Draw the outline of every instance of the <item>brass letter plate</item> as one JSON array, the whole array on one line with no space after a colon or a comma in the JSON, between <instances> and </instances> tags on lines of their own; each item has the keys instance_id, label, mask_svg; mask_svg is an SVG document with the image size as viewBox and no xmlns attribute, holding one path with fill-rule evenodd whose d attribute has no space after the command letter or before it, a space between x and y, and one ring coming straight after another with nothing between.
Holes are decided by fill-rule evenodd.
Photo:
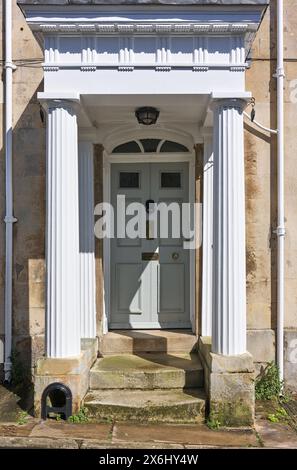
<instances>
[{"instance_id":1,"label":"brass letter plate","mask_svg":"<svg viewBox=\"0 0 297 470\"><path fill-rule=\"evenodd\" d=\"M159 253L151 252L146 252L142 253L142 260L147 261L158 261L159 259Z\"/></svg>"}]
</instances>

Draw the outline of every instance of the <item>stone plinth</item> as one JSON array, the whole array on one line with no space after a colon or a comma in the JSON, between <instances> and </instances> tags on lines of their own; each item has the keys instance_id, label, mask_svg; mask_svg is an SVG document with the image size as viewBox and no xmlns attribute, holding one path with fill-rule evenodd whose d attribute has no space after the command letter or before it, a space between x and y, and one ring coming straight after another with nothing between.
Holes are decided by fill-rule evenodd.
<instances>
[{"instance_id":1,"label":"stone plinth","mask_svg":"<svg viewBox=\"0 0 297 470\"><path fill-rule=\"evenodd\" d=\"M221 426L249 426L253 424L254 420L255 397L254 390L254 366L253 359L250 353L246 353L234 356L229 356L219 355L211 352L211 339L208 337L201 337L199 343L199 351L204 369L205 383L205 388L209 402L209 413L210 419L218 421Z\"/></svg>"},{"instance_id":2,"label":"stone plinth","mask_svg":"<svg viewBox=\"0 0 297 470\"><path fill-rule=\"evenodd\" d=\"M61 383L69 387L72 393L73 408L71 412L75 413L80 409L81 403L89 388L89 372L97 357L97 339L84 339L81 343L81 353L79 356L65 359L53 358L43 358L38 360L36 366L34 386L34 412L36 417L39 417L41 412L41 400L42 394L47 386L55 382Z\"/></svg>"}]
</instances>

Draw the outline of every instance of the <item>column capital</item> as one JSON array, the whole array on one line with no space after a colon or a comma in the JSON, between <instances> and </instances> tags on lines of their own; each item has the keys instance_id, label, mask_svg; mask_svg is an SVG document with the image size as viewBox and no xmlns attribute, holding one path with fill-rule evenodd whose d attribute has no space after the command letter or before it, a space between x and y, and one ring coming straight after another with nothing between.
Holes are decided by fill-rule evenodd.
<instances>
[{"instance_id":1,"label":"column capital","mask_svg":"<svg viewBox=\"0 0 297 470\"><path fill-rule=\"evenodd\" d=\"M240 92L232 94L228 93L217 93L211 93L210 103L209 104L211 109L214 111L220 108L234 108L239 110L242 112L252 99L252 94L249 92Z\"/></svg>"},{"instance_id":2,"label":"column capital","mask_svg":"<svg viewBox=\"0 0 297 470\"><path fill-rule=\"evenodd\" d=\"M62 108L72 112L76 114L80 101L80 97L78 93L66 93L68 92L60 93L51 93L39 92L37 95L39 102L46 112L48 112L52 109Z\"/></svg>"},{"instance_id":3,"label":"column capital","mask_svg":"<svg viewBox=\"0 0 297 470\"><path fill-rule=\"evenodd\" d=\"M221 109L236 109L240 112L242 113L248 104L249 102L240 98L217 98L211 101L210 108L213 111L218 111Z\"/></svg>"},{"instance_id":4,"label":"column capital","mask_svg":"<svg viewBox=\"0 0 297 470\"><path fill-rule=\"evenodd\" d=\"M76 115L78 111L79 103L72 100L60 99L50 99L52 100L40 101L41 107L48 113L52 111L52 110L61 109L68 111L70 114L74 114Z\"/></svg>"}]
</instances>

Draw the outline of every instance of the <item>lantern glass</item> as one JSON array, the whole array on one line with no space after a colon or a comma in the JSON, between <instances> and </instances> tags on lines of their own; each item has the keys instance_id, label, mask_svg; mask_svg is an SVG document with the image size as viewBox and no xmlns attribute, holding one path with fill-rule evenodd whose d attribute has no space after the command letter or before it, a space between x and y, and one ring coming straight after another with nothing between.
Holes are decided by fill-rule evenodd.
<instances>
[{"instance_id":1,"label":"lantern glass","mask_svg":"<svg viewBox=\"0 0 297 470\"><path fill-rule=\"evenodd\" d=\"M151 125L156 123L159 116L159 112L156 108L148 107L143 107L136 110L135 113L137 119L139 124L147 125Z\"/></svg>"}]
</instances>

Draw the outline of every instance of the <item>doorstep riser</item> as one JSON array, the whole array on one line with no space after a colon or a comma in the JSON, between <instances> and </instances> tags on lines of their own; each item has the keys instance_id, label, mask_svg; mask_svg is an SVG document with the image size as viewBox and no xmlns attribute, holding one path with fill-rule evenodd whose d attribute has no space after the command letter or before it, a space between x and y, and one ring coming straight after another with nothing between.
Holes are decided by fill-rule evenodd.
<instances>
[{"instance_id":1,"label":"doorstep riser","mask_svg":"<svg viewBox=\"0 0 297 470\"><path fill-rule=\"evenodd\" d=\"M107 342L104 337L99 347L99 350L102 355L127 354L142 353L188 353L197 351L197 343L196 338L190 337L191 338L184 339L168 340L164 342L157 338L153 340L148 340L142 339L138 340L129 338L116 340L109 338Z\"/></svg>"},{"instance_id":2,"label":"doorstep riser","mask_svg":"<svg viewBox=\"0 0 297 470\"><path fill-rule=\"evenodd\" d=\"M88 403L84 405L90 418L102 421L108 421L113 420L125 422L141 422L180 423L203 423L205 420L205 407L204 403L191 404L173 405L166 407L159 406L137 409L113 405L95 404Z\"/></svg>"},{"instance_id":3,"label":"doorstep riser","mask_svg":"<svg viewBox=\"0 0 297 470\"><path fill-rule=\"evenodd\" d=\"M90 388L94 390L103 389L141 389L145 390L162 389L174 389L203 388L203 370L183 371L165 371L167 370L156 373L138 372L129 373L126 371L123 373L116 371L109 372L105 371L91 371L90 376Z\"/></svg>"}]
</instances>

